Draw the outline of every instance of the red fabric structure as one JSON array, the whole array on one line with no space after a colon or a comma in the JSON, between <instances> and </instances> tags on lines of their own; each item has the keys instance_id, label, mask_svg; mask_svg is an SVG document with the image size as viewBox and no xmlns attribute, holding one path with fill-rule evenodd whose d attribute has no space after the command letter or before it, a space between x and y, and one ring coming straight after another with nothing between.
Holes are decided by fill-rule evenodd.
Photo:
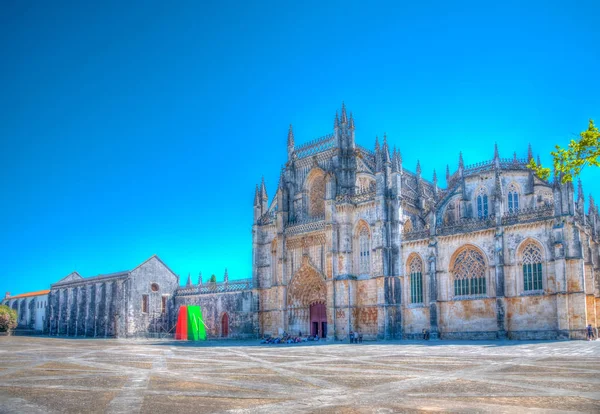
<instances>
[{"instance_id":1,"label":"red fabric structure","mask_svg":"<svg viewBox=\"0 0 600 414\"><path fill-rule=\"evenodd\" d=\"M188 340L188 313L187 306L181 306L179 310L178 318L176 327L175 340Z\"/></svg>"}]
</instances>

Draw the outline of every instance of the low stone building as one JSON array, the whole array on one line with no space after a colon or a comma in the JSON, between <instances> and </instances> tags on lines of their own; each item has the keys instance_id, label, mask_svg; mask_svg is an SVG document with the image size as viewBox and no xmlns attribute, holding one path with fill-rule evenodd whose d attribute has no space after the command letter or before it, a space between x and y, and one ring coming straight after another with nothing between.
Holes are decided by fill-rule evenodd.
<instances>
[{"instance_id":1,"label":"low stone building","mask_svg":"<svg viewBox=\"0 0 600 414\"><path fill-rule=\"evenodd\" d=\"M43 331L44 326L46 322L46 312L48 305L48 295L51 290L41 290L43 291L31 292L12 296L7 292L1 303L13 309L17 312L17 320L18 324L17 328L33 330L39 332Z\"/></svg>"},{"instance_id":2,"label":"low stone building","mask_svg":"<svg viewBox=\"0 0 600 414\"><path fill-rule=\"evenodd\" d=\"M75 271L51 286L48 300L49 304L47 315L48 321L45 331L50 335L57 335L91 337L127 337L167 332L172 328L173 295L179 284L179 278L155 255L132 270L84 278Z\"/></svg>"},{"instance_id":3,"label":"low stone building","mask_svg":"<svg viewBox=\"0 0 600 414\"><path fill-rule=\"evenodd\" d=\"M207 334L209 338L233 338L240 339L255 338L259 337L258 308L258 292L252 287L252 279L236 280L229 282L226 270L223 283L210 283L203 284L200 277L197 285L192 285L190 277L186 286L178 289L175 296L175 304L176 310L182 305L197 305L201 307Z\"/></svg>"}]
</instances>

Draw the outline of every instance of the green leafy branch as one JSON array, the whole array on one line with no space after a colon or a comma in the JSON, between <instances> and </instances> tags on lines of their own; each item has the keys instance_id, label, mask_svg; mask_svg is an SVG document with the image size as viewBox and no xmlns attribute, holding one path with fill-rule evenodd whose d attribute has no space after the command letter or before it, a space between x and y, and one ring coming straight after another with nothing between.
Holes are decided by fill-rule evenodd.
<instances>
[{"instance_id":1,"label":"green leafy branch","mask_svg":"<svg viewBox=\"0 0 600 414\"><path fill-rule=\"evenodd\" d=\"M589 119L588 129L580 133L580 139L571 141L566 149L556 145L555 150L551 152L555 174L561 176L561 183L573 182L574 177L578 177L585 166L589 165L597 167L600 166L600 132L594 124L593 120ZM551 173L551 169L542 166L540 162L539 166L533 159L530 160L527 167L534 171L541 179L549 180Z\"/></svg>"}]
</instances>

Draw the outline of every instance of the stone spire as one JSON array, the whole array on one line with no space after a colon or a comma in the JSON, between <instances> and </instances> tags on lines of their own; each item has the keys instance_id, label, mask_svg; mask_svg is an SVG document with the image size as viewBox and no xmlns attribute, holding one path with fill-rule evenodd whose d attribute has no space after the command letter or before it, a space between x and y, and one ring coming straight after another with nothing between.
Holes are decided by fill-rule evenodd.
<instances>
[{"instance_id":1,"label":"stone spire","mask_svg":"<svg viewBox=\"0 0 600 414\"><path fill-rule=\"evenodd\" d=\"M421 174L421 169L420 162L421 161L417 160L416 169L416 173L419 178Z\"/></svg>"},{"instance_id":2,"label":"stone spire","mask_svg":"<svg viewBox=\"0 0 600 414\"><path fill-rule=\"evenodd\" d=\"M254 205L255 207L260 206L260 202L259 187L257 183L255 190Z\"/></svg>"},{"instance_id":3,"label":"stone spire","mask_svg":"<svg viewBox=\"0 0 600 414\"><path fill-rule=\"evenodd\" d=\"M288 159L291 159L293 155L294 151L294 136L293 131L292 124L290 124L288 134L287 143Z\"/></svg>"},{"instance_id":4,"label":"stone spire","mask_svg":"<svg viewBox=\"0 0 600 414\"><path fill-rule=\"evenodd\" d=\"M386 133L384 133L383 140L383 148L382 148L385 165L391 163L391 161L389 149L387 142L387 138Z\"/></svg>"},{"instance_id":5,"label":"stone spire","mask_svg":"<svg viewBox=\"0 0 600 414\"><path fill-rule=\"evenodd\" d=\"M346 123L348 121L346 111L345 103L343 101L342 103L341 118L341 122L344 123Z\"/></svg>"},{"instance_id":6,"label":"stone spire","mask_svg":"<svg viewBox=\"0 0 600 414\"><path fill-rule=\"evenodd\" d=\"M227 268L225 268L224 279L224 283L227 284L228 284L229 280L228 276L228 272Z\"/></svg>"},{"instance_id":7,"label":"stone spire","mask_svg":"<svg viewBox=\"0 0 600 414\"><path fill-rule=\"evenodd\" d=\"M198 285L201 286L203 285L202 276L202 272L199 272L198 281Z\"/></svg>"},{"instance_id":8,"label":"stone spire","mask_svg":"<svg viewBox=\"0 0 600 414\"><path fill-rule=\"evenodd\" d=\"M516 150L513 154L513 163L516 164L518 163L517 155Z\"/></svg>"},{"instance_id":9,"label":"stone spire","mask_svg":"<svg viewBox=\"0 0 600 414\"><path fill-rule=\"evenodd\" d=\"M188 276L186 285L187 287L191 287L192 286L191 273L188 273Z\"/></svg>"},{"instance_id":10,"label":"stone spire","mask_svg":"<svg viewBox=\"0 0 600 414\"><path fill-rule=\"evenodd\" d=\"M334 123L334 129L339 127L340 126L340 122L338 114L338 112L336 111Z\"/></svg>"},{"instance_id":11,"label":"stone spire","mask_svg":"<svg viewBox=\"0 0 600 414\"><path fill-rule=\"evenodd\" d=\"M278 185L279 190L280 189L283 189L285 184L284 170L282 167L280 174Z\"/></svg>"},{"instance_id":12,"label":"stone spire","mask_svg":"<svg viewBox=\"0 0 600 414\"><path fill-rule=\"evenodd\" d=\"M351 130L355 129L353 114L351 112L350 114L349 123L349 127Z\"/></svg>"},{"instance_id":13,"label":"stone spire","mask_svg":"<svg viewBox=\"0 0 600 414\"><path fill-rule=\"evenodd\" d=\"M397 163L397 151L396 146L393 147L392 158L392 172L397 172L399 171Z\"/></svg>"},{"instance_id":14,"label":"stone spire","mask_svg":"<svg viewBox=\"0 0 600 414\"><path fill-rule=\"evenodd\" d=\"M496 171L495 176L495 192L497 197L502 197L503 193L503 191L500 177L500 173L497 169Z\"/></svg>"},{"instance_id":15,"label":"stone spire","mask_svg":"<svg viewBox=\"0 0 600 414\"><path fill-rule=\"evenodd\" d=\"M495 160L499 159L499 155L498 146L496 142L494 145L494 158Z\"/></svg>"},{"instance_id":16,"label":"stone spire","mask_svg":"<svg viewBox=\"0 0 600 414\"><path fill-rule=\"evenodd\" d=\"M537 160L536 162L539 167L541 164L541 160L539 154L537 156Z\"/></svg>"},{"instance_id":17,"label":"stone spire","mask_svg":"<svg viewBox=\"0 0 600 414\"><path fill-rule=\"evenodd\" d=\"M262 200L268 201L268 199L266 187L265 183L264 176L262 176L261 183L260 191Z\"/></svg>"},{"instance_id":18,"label":"stone spire","mask_svg":"<svg viewBox=\"0 0 600 414\"><path fill-rule=\"evenodd\" d=\"M583 201L585 197L582 184L581 179L578 179L578 202Z\"/></svg>"},{"instance_id":19,"label":"stone spire","mask_svg":"<svg viewBox=\"0 0 600 414\"><path fill-rule=\"evenodd\" d=\"M433 173L433 178L432 180L435 187L437 187L438 180L437 177L436 171L434 168Z\"/></svg>"},{"instance_id":20,"label":"stone spire","mask_svg":"<svg viewBox=\"0 0 600 414\"><path fill-rule=\"evenodd\" d=\"M464 164L462 152L459 152L459 160L458 165L459 169L463 169L464 171Z\"/></svg>"},{"instance_id":21,"label":"stone spire","mask_svg":"<svg viewBox=\"0 0 600 414\"><path fill-rule=\"evenodd\" d=\"M378 172L382 171L383 165L382 155L381 150L378 139L378 136L376 136L375 145L375 154L376 168L376 172Z\"/></svg>"},{"instance_id":22,"label":"stone spire","mask_svg":"<svg viewBox=\"0 0 600 414\"><path fill-rule=\"evenodd\" d=\"M593 196L590 193L589 197L589 201L588 214L594 214L594 213L596 210Z\"/></svg>"},{"instance_id":23,"label":"stone spire","mask_svg":"<svg viewBox=\"0 0 600 414\"><path fill-rule=\"evenodd\" d=\"M449 166L447 163L446 168L446 186L448 187L450 179L450 173Z\"/></svg>"},{"instance_id":24,"label":"stone spire","mask_svg":"<svg viewBox=\"0 0 600 414\"><path fill-rule=\"evenodd\" d=\"M528 149L527 162L529 162L534 158L533 155L532 147L530 143L528 145Z\"/></svg>"}]
</instances>

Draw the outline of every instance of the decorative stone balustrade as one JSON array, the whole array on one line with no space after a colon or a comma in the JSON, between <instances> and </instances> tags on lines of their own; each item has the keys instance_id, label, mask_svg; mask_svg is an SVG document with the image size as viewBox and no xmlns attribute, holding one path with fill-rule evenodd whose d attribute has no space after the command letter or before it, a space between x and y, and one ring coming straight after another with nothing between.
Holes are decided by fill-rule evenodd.
<instances>
[{"instance_id":1,"label":"decorative stone balustrade","mask_svg":"<svg viewBox=\"0 0 600 414\"><path fill-rule=\"evenodd\" d=\"M253 288L252 279L242 279L238 280L232 280L226 283L225 282L215 283L208 282L202 285L198 285L182 287L177 289L176 295L183 296L217 293L240 291L241 290L249 290Z\"/></svg>"}]
</instances>

